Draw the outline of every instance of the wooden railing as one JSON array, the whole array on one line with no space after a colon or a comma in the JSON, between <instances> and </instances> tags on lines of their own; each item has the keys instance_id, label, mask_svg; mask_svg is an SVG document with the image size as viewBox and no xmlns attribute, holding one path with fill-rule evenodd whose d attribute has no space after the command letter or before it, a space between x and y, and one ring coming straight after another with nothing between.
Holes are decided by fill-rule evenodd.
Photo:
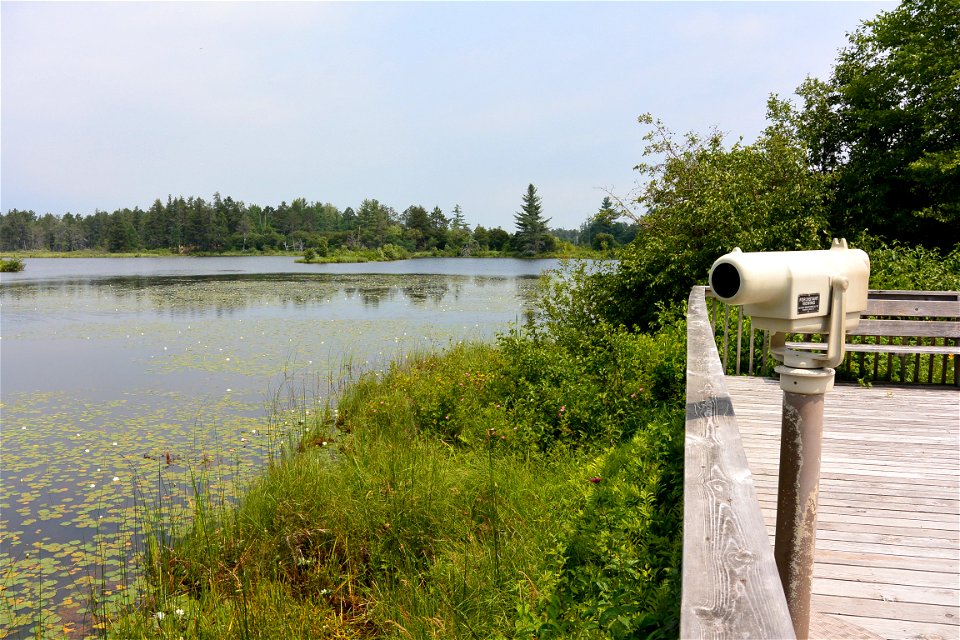
<instances>
[{"instance_id":1,"label":"wooden railing","mask_svg":"<svg viewBox=\"0 0 960 640\"><path fill-rule=\"evenodd\" d=\"M694 287L689 299L687 319L687 378L684 495L684 530L682 572L681 638L795 638L790 616L741 440L706 306L706 287Z\"/></svg>"},{"instance_id":2,"label":"wooden railing","mask_svg":"<svg viewBox=\"0 0 960 640\"><path fill-rule=\"evenodd\" d=\"M951 384L960 386L960 302L960 294L952 292L872 290L868 294L868 307L858 328L848 333L845 360L837 369L837 379L906 384ZM752 328L749 317L745 317L741 307L732 307L712 298L708 303L724 371L731 375L772 375L776 363L769 352L769 333ZM820 335L792 334L787 341L809 346L821 340Z\"/></svg>"}]
</instances>

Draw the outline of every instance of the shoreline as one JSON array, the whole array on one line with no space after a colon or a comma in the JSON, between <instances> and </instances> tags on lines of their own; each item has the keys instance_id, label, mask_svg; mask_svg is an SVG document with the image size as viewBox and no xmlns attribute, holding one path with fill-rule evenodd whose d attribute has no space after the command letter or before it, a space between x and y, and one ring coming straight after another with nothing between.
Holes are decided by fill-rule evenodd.
<instances>
[{"instance_id":1,"label":"shoreline","mask_svg":"<svg viewBox=\"0 0 960 640\"><path fill-rule=\"evenodd\" d=\"M525 256L502 252L480 252L476 255L463 256L424 252L412 253L406 256L394 258L378 255L378 249L370 249L360 252L345 252L307 261L303 257L304 251L255 252L187 253L178 253L169 251L151 250L115 253L91 250L83 250L71 252L40 251L36 250L4 252L0 255L6 259L48 259L133 258L143 259L156 258L225 258L248 257L286 257L297 258L296 262L304 264L346 263L351 262L359 263L377 261L385 262L390 261L435 258L454 258L491 259L510 258L524 260L555 259L577 259L600 260L614 258L611 254L586 249L572 253L566 252L554 252Z\"/></svg>"}]
</instances>

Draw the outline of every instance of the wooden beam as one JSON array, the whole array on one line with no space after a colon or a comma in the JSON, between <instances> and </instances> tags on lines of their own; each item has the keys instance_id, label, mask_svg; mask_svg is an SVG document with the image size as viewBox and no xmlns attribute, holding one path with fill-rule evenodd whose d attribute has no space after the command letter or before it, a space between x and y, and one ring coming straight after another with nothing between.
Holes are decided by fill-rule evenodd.
<instances>
[{"instance_id":1,"label":"wooden beam","mask_svg":"<svg viewBox=\"0 0 960 640\"><path fill-rule=\"evenodd\" d=\"M681 638L795 638L788 610L731 403L712 330L708 321L703 287L694 287L689 300L687 324L688 331L684 501L684 528L681 624Z\"/></svg>"}]
</instances>

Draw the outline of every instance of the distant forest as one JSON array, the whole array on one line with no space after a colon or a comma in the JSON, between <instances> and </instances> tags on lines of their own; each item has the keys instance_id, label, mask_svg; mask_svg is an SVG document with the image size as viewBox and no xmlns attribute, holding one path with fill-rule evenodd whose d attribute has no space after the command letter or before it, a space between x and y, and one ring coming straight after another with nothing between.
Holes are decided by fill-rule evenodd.
<instances>
[{"instance_id":1,"label":"distant forest","mask_svg":"<svg viewBox=\"0 0 960 640\"><path fill-rule=\"evenodd\" d=\"M420 205L410 206L401 213L375 199L365 199L356 210L348 207L342 211L330 203L310 202L301 197L272 207L246 203L214 193L213 198L168 196L166 203L158 198L148 210L124 208L111 212L97 211L90 215L54 214L13 209L0 216L0 250L69 252L84 250L115 252L134 252L142 250L164 250L185 254L207 254L227 252L248 252L303 251L307 249L356 250L398 246L412 252L441 252L448 255L471 255L487 251L525 254L555 252L561 243L606 250L628 243L637 235L637 224L620 222L609 198L604 198L598 211L575 230L551 229L538 239L533 252L525 244L528 235L518 215L517 232L468 224L459 204L448 215L436 206L431 211ZM537 204L536 216L544 223Z\"/></svg>"}]
</instances>

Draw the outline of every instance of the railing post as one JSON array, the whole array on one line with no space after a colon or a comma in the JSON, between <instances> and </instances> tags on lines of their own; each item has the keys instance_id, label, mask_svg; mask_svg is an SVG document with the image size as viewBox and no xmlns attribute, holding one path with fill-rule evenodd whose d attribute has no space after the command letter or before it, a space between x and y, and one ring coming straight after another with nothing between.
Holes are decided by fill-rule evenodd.
<instances>
[{"instance_id":1,"label":"railing post","mask_svg":"<svg viewBox=\"0 0 960 640\"><path fill-rule=\"evenodd\" d=\"M741 371L742 338L743 328L743 309L741 305L738 309L737 337L736 360L736 364L735 371L736 375L740 375Z\"/></svg>"},{"instance_id":2,"label":"railing post","mask_svg":"<svg viewBox=\"0 0 960 640\"><path fill-rule=\"evenodd\" d=\"M725 374L728 372L728 362L729 342L728 338L729 330L729 313L730 305L724 305L724 313L723 342L723 361L722 359L723 370Z\"/></svg>"}]
</instances>

